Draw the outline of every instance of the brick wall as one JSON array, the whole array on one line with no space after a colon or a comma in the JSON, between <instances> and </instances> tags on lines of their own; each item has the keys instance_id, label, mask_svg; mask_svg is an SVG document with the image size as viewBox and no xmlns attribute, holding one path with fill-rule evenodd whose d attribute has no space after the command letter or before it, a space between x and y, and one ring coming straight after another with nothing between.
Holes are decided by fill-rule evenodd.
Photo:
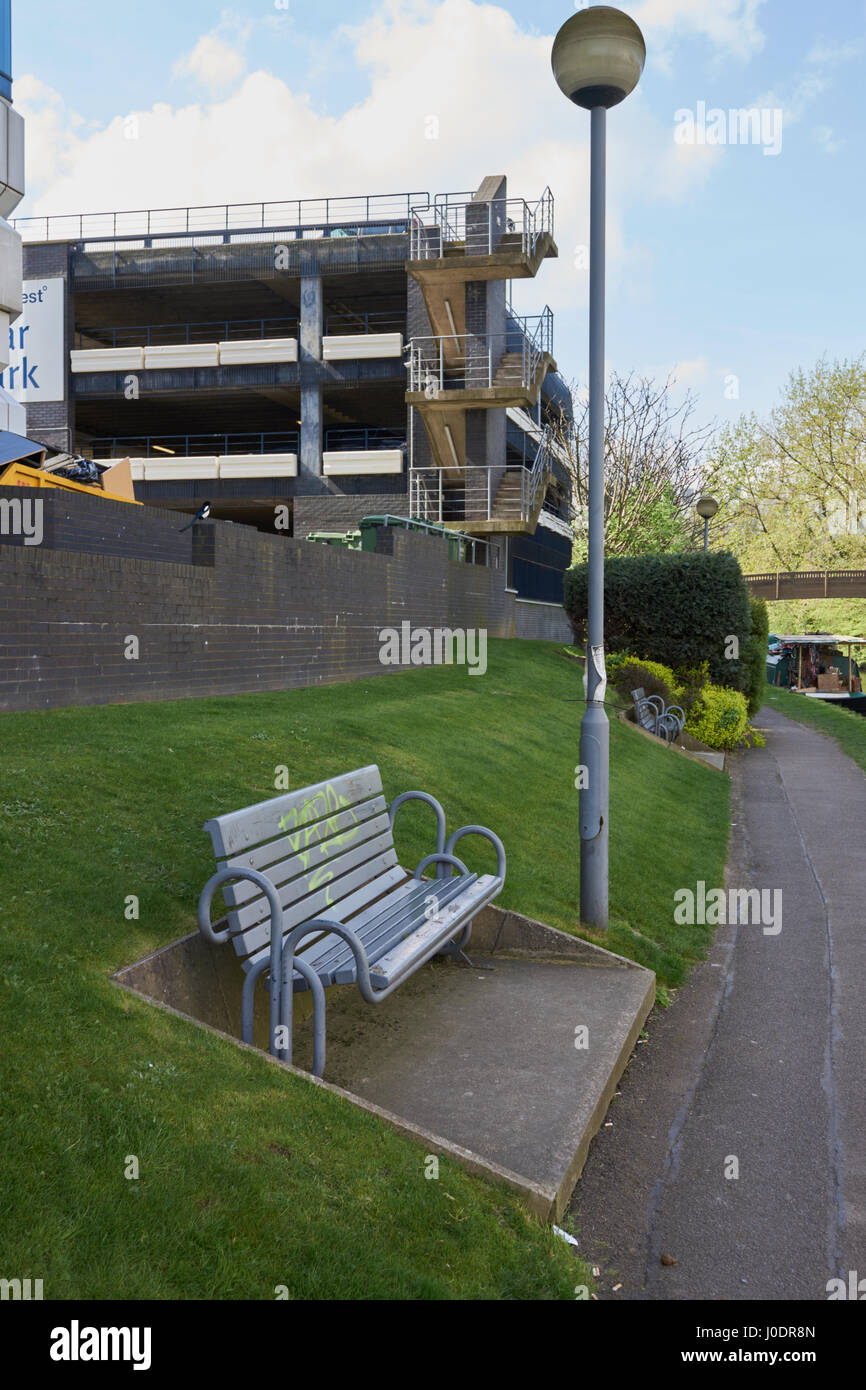
<instances>
[{"instance_id":1,"label":"brick wall","mask_svg":"<svg viewBox=\"0 0 866 1390\"><path fill-rule=\"evenodd\" d=\"M106 499L98 499L57 489L36 491L14 486L0 487L0 499L42 501L43 549L107 555L192 564L193 529L181 530L191 518L181 514L144 506L136 507ZM22 537L0 535L0 545L23 545Z\"/></svg>"},{"instance_id":2,"label":"brick wall","mask_svg":"<svg viewBox=\"0 0 866 1390\"><path fill-rule=\"evenodd\" d=\"M448 561L447 545L436 538L398 531L380 533L385 553L351 552L261 533L240 525L206 522L179 536L175 519L153 509L58 493L44 498L44 540L40 546L26 546L0 535L0 710L10 710L154 700L293 688L381 674L394 669L379 664L379 630L409 620L414 626L486 628L490 637L514 635L514 596L506 592L504 571ZM124 654L129 636L139 639L139 659L130 661Z\"/></svg>"},{"instance_id":3,"label":"brick wall","mask_svg":"<svg viewBox=\"0 0 866 1390\"><path fill-rule=\"evenodd\" d=\"M408 516L408 498L405 492L372 492L361 495L344 495L329 493L314 497L296 497L294 503L293 531L296 538L303 539L312 532L356 530L362 517L389 514L399 516Z\"/></svg>"}]
</instances>

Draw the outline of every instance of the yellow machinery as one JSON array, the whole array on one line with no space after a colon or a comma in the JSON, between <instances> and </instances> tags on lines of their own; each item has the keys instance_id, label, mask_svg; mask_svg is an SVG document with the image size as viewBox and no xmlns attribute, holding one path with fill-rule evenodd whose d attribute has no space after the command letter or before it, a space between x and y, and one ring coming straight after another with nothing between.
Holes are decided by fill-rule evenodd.
<instances>
[{"instance_id":1,"label":"yellow machinery","mask_svg":"<svg viewBox=\"0 0 866 1390\"><path fill-rule=\"evenodd\" d=\"M60 489L140 505L135 499L129 459L127 459L106 470L101 477L101 486L82 484L50 472L15 461L0 468L0 486L18 486Z\"/></svg>"}]
</instances>

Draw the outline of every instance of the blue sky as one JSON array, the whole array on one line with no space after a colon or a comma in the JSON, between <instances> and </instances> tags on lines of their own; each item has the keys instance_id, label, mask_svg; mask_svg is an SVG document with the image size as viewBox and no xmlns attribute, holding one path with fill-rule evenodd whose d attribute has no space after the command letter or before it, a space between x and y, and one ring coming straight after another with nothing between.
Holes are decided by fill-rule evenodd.
<instances>
[{"instance_id":1,"label":"blue sky","mask_svg":"<svg viewBox=\"0 0 866 1390\"><path fill-rule=\"evenodd\" d=\"M420 189L433 192L472 187L488 172L508 172L512 194L535 198L549 182L557 199L558 263L548 263L534 285L520 285L515 302L528 313L548 300L556 315L556 353L565 376L585 378L586 278L578 249L587 241L587 119L560 96L548 68L551 36L575 7L564 0L510 0L484 6L471 0L366 0L362 3L240 0L226 8L199 0L176 4L90 0L81 11L64 0L13 0L14 99L27 118L30 153L27 214ZM866 120L861 95L866 64L866 0L835 0L820 7L797 0L642 0L624 7L640 21L647 40L648 64L638 91L610 115L608 365L658 375L672 370L700 395L702 415L722 419L771 406L789 371L822 356L857 356L866 349L866 277L863 273ZM708 110L750 107L783 112L779 153L751 144L677 145L675 112L697 112L699 102ZM439 123L433 140L423 132L431 114Z\"/></svg>"}]
</instances>

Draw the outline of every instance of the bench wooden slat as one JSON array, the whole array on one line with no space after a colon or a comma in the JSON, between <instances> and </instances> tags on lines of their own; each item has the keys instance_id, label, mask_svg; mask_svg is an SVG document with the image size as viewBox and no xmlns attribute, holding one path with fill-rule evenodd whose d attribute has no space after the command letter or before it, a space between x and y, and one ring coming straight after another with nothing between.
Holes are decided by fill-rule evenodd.
<instances>
[{"instance_id":1,"label":"bench wooden slat","mask_svg":"<svg viewBox=\"0 0 866 1390\"><path fill-rule=\"evenodd\" d=\"M428 896L435 890L441 907L460 897L477 880L477 875L472 874L449 881L451 891L445 891L443 880L434 882L443 884L443 888L434 888L433 880L425 882L421 893L403 902L398 914L389 914L384 919L368 929L364 936L364 944L370 966L382 958L410 934L417 931L426 921ZM352 983L356 978L356 962L348 947L342 958L328 965L332 982L336 984Z\"/></svg>"},{"instance_id":2,"label":"bench wooden slat","mask_svg":"<svg viewBox=\"0 0 866 1390\"><path fill-rule=\"evenodd\" d=\"M294 825L305 825L337 813L350 806L382 794L383 788L379 770L374 764L356 770L210 820L203 827L210 834L217 860L227 858L275 837L288 829L279 822L287 817L294 818Z\"/></svg>"},{"instance_id":3,"label":"bench wooden slat","mask_svg":"<svg viewBox=\"0 0 866 1390\"><path fill-rule=\"evenodd\" d=\"M447 880L410 880L398 887L385 898L353 917L346 916L346 922L357 934L364 945L368 960L372 964L425 921L428 897L435 892L441 908L465 892L478 879L475 873ZM300 949L305 961L315 969L325 987L354 982L357 976L354 954L343 938L333 933L326 933ZM308 987L302 977L295 971L294 987L297 992ZM267 951L266 947L246 963L249 967Z\"/></svg>"},{"instance_id":4,"label":"bench wooden slat","mask_svg":"<svg viewBox=\"0 0 866 1390\"><path fill-rule=\"evenodd\" d=\"M387 930L387 926L395 920L399 920L418 894L419 884L414 880L410 880L355 916L339 918L356 933L367 948L368 941L374 938L379 930ZM328 933L317 941L314 948L316 969L330 969L352 957L351 949L342 937L334 933Z\"/></svg>"},{"instance_id":5,"label":"bench wooden slat","mask_svg":"<svg viewBox=\"0 0 866 1390\"><path fill-rule=\"evenodd\" d=\"M342 811L326 820L303 826L275 840L270 840L256 849L249 849L226 860L225 865L251 867L263 872L270 872L270 867L307 848L304 837L321 825L330 825L329 834L335 835L357 824L367 823L387 812L387 804L384 796L378 796ZM310 846L326 843L326 837L319 839L310 834ZM257 891L254 885L250 884L251 893Z\"/></svg>"},{"instance_id":6,"label":"bench wooden slat","mask_svg":"<svg viewBox=\"0 0 866 1390\"><path fill-rule=\"evenodd\" d=\"M483 875L465 893L460 895L446 907L442 915L443 920L426 922L371 966L370 975L374 988L385 988L403 975L425 954L433 954L456 934L462 924L499 891L502 882L497 876ZM457 908L452 917L448 908Z\"/></svg>"},{"instance_id":7,"label":"bench wooden slat","mask_svg":"<svg viewBox=\"0 0 866 1390\"><path fill-rule=\"evenodd\" d=\"M419 886L414 880L414 887L404 885L384 901L376 904L363 914L364 924L356 917L347 923L361 938L369 962L377 959L404 938L407 932L425 920L425 901L431 885L428 881ZM315 971L325 988L338 984L353 983L357 978L357 965L351 947L343 938L331 933L316 940L308 951L303 952L304 959ZM303 979L296 971L293 988L297 992L308 988Z\"/></svg>"},{"instance_id":8,"label":"bench wooden slat","mask_svg":"<svg viewBox=\"0 0 866 1390\"><path fill-rule=\"evenodd\" d=\"M315 842L299 852L265 866L262 870L278 888L288 885L289 881L305 874L312 875L317 866L329 861L338 873L343 871L335 867L350 853L356 853L374 839L385 840L378 848L386 848L393 844L391 828L387 813L354 825L350 822L330 838ZM228 907L239 907L253 899L260 899L263 905L266 901L258 886L247 880L228 885L224 890L224 897ZM229 862L240 866L245 865L252 856L243 855ZM353 862L362 862L363 853ZM346 863L344 867L352 867L352 863ZM251 866L259 869L258 863ZM368 851L367 858L374 852Z\"/></svg>"},{"instance_id":9,"label":"bench wooden slat","mask_svg":"<svg viewBox=\"0 0 866 1390\"><path fill-rule=\"evenodd\" d=\"M396 851L390 849L356 869L297 902L283 913L283 930L288 931L304 922L329 913L333 905L346 898L357 888L367 885L372 888L391 869L397 865ZM246 955L257 950L270 941L270 923L267 919L231 938L239 955ZM385 887L372 891L368 901L381 894Z\"/></svg>"},{"instance_id":10,"label":"bench wooden slat","mask_svg":"<svg viewBox=\"0 0 866 1390\"><path fill-rule=\"evenodd\" d=\"M343 879L350 876L350 871L363 871L368 863L371 867L364 877L368 878L397 862L390 826L387 831L332 860L326 860L308 872L277 886L277 895L284 910L290 909L295 903L312 902L319 889L333 888L333 896L324 901L335 901L349 889L340 890ZM228 914L230 922L246 930L269 918L270 910L267 896L261 894L255 899ZM389 852L393 857L385 864L379 865L379 860ZM363 878L353 880L353 886L360 886ZM317 914L311 909L306 915L311 917Z\"/></svg>"},{"instance_id":11,"label":"bench wooden slat","mask_svg":"<svg viewBox=\"0 0 866 1390\"><path fill-rule=\"evenodd\" d=\"M398 865L376 881L365 886L322 914L359 929L379 915L386 906L392 904L395 908L410 895L416 885L416 881L406 877L405 871ZM342 939L325 930L319 938L311 938L301 943L298 953L307 957L309 952L316 952L326 938L342 943ZM245 972L270 952L266 945L241 963ZM296 983L303 979L296 971L295 977Z\"/></svg>"}]
</instances>

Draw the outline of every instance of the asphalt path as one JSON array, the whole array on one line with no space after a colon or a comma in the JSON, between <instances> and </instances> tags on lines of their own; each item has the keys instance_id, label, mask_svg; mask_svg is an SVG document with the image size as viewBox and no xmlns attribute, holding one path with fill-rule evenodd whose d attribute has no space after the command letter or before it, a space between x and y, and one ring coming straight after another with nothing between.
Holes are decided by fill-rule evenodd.
<instances>
[{"instance_id":1,"label":"asphalt path","mask_svg":"<svg viewBox=\"0 0 866 1390\"><path fill-rule=\"evenodd\" d=\"M572 1208L582 1252L601 1270L601 1298L627 1300L823 1300L828 1299L828 1279L866 1278L866 1093L863 1038L866 1025L866 777L834 742L765 708L757 721L768 746L732 756L732 832L726 888L767 890L763 919L728 922L718 928L713 946L668 1010L653 1014L646 1042L638 1046L575 1191ZM781 892L781 931L773 908Z\"/></svg>"}]
</instances>

